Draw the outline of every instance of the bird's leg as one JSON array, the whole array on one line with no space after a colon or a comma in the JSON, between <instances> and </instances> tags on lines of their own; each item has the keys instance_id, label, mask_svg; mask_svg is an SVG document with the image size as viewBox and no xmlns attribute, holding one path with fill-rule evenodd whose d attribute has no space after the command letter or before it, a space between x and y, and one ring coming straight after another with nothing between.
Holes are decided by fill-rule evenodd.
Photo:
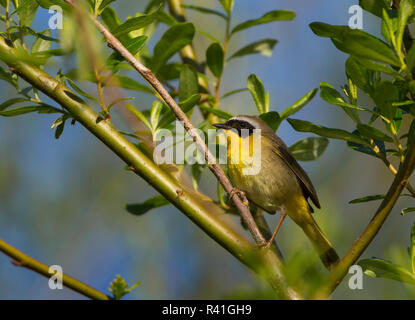
<instances>
[{"instance_id":1,"label":"bird's leg","mask_svg":"<svg viewBox=\"0 0 415 320\"><path fill-rule=\"evenodd\" d=\"M243 204L246 206L248 206L248 204L246 200L246 193L243 191L239 189L235 188L233 188L229 194L229 198L231 201L233 197L237 195L239 195L243 201Z\"/></svg>"},{"instance_id":2,"label":"bird's leg","mask_svg":"<svg viewBox=\"0 0 415 320\"><path fill-rule=\"evenodd\" d=\"M267 242L264 247L267 248L269 248L272 244L283 222L287 214L282 210L280 212L280 218L278 223L271 237Z\"/></svg>"}]
</instances>

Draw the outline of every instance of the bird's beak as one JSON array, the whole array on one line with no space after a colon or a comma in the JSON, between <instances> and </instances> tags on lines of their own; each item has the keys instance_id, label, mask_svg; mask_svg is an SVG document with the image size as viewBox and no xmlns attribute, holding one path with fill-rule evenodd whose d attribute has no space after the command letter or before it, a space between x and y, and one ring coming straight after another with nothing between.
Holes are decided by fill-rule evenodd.
<instances>
[{"instance_id":1,"label":"bird's beak","mask_svg":"<svg viewBox=\"0 0 415 320\"><path fill-rule=\"evenodd\" d=\"M218 124L213 124L213 126L219 129L222 129L227 130L231 129L231 127L223 123L216 123Z\"/></svg>"}]
</instances>

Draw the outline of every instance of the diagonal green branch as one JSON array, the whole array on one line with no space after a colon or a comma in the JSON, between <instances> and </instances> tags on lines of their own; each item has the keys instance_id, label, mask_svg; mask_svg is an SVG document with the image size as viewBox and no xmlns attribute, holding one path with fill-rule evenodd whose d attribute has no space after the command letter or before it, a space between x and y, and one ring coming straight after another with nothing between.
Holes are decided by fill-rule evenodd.
<instances>
[{"instance_id":1,"label":"diagonal green branch","mask_svg":"<svg viewBox=\"0 0 415 320\"><path fill-rule=\"evenodd\" d=\"M284 299L297 299L302 298L287 285L283 272L283 266L276 254L271 249L259 249L253 245L222 221L196 197L190 193L183 191L181 186L167 173L160 168L156 164L140 151L119 132L114 128L110 122L105 120L68 88L54 78L37 67L16 59L17 55L15 50L7 44L5 39L0 36L0 59L7 63L12 71L55 101L71 113L74 118L106 145L139 175L151 185L213 239L253 271L267 280L273 288L279 298Z\"/></svg>"},{"instance_id":2,"label":"diagonal green branch","mask_svg":"<svg viewBox=\"0 0 415 320\"><path fill-rule=\"evenodd\" d=\"M53 275L49 271L49 266L38 261L15 248L1 239L0 240L0 251L4 253L13 259L13 263L17 266L24 267L34 271L48 278L49 278ZM62 279L63 285L89 298L97 300L108 300L111 298L100 291L93 288L87 285L76 279L65 274L62 274Z\"/></svg>"},{"instance_id":3,"label":"diagonal green branch","mask_svg":"<svg viewBox=\"0 0 415 320\"><path fill-rule=\"evenodd\" d=\"M352 266L363 253L377 234L393 208L401 193L406 186L409 178L413 171L415 166L415 143L412 143L408 148L404 162L401 164L393 182L385 198L379 207L375 215L370 222L359 238L355 240L353 245L350 249L328 276L323 286L317 293L314 298L326 298L332 293L348 272L350 266Z\"/></svg>"}]
</instances>

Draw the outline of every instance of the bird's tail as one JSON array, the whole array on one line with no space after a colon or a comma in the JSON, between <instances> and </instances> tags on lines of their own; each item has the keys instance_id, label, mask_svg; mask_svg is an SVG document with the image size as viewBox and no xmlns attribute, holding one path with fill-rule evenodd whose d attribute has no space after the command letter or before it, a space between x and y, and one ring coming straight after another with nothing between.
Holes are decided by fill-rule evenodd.
<instances>
[{"instance_id":1,"label":"bird's tail","mask_svg":"<svg viewBox=\"0 0 415 320\"><path fill-rule=\"evenodd\" d=\"M307 236L318 253L323 263L328 270L330 270L336 265L339 260L339 258L336 252L329 241L323 233L315 221L311 214L309 214L310 220L308 218L306 223L302 223L301 226L304 232Z\"/></svg>"}]
</instances>

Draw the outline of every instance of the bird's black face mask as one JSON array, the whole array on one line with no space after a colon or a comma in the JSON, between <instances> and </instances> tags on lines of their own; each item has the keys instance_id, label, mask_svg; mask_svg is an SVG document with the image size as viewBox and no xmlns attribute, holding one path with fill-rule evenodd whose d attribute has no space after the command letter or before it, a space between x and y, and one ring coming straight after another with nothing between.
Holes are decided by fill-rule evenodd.
<instances>
[{"instance_id":1,"label":"bird's black face mask","mask_svg":"<svg viewBox=\"0 0 415 320\"><path fill-rule=\"evenodd\" d=\"M255 127L248 122L243 120L231 119L224 123L212 124L217 128L227 130L233 130L238 133L238 134L241 138L245 138L253 134Z\"/></svg>"}]
</instances>

